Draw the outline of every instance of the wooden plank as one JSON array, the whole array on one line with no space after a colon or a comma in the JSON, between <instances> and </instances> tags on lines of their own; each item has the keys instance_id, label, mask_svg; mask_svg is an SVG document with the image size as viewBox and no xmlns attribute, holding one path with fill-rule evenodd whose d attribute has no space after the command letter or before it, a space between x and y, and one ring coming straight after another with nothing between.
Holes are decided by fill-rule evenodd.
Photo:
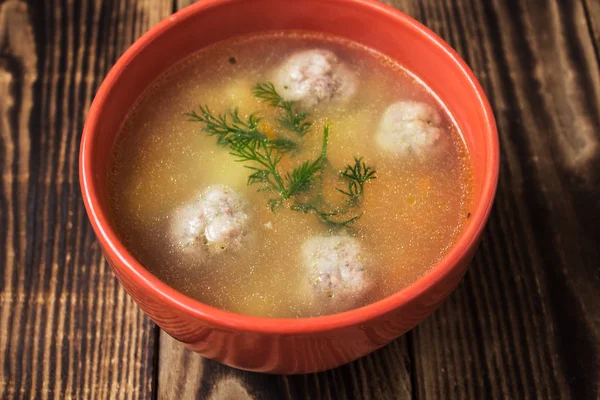
<instances>
[{"instance_id":1,"label":"wooden plank","mask_svg":"<svg viewBox=\"0 0 600 400\"><path fill-rule=\"evenodd\" d=\"M586 24L593 39L595 43L595 51L598 62L600 62L600 2L592 0L582 0L582 4L584 9L586 20Z\"/></svg>"},{"instance_id":2,"label":"wooden plank","mask_svg":"<svg viewBox=\"0 0 600 400\"><path fill-rule=\"evenodd\" d=\"M501 137L502 165L497 200L479 253L463 284L439 312L413 331L418 398L598 398L600 377L599 363L600 345L598 293L600 289L599 256L595 243L599 240L598 207L600 159L598 155L600 92L598 64L586 24L584 9L579 1L494 2L438 0L424 2L416 17L435 30L455 47L473 68L489 96L496 114Z\"/></svg>"},{"instance_id":3,"label":"wooden plank","mask_svg":"<svg viewBox=\"0 0 600 400\"><path fill-rule=\"evenodd\" d=\"M194 3L200 0L175 0L174 5L174 10L172 11L177 11Z\"/></svg>"},{"instance_id":4,"label":"wooden plank","mask_svg":"<svg viewBox=\"0 0 600 400\"><path fill-rule=\"evenodd\" d=\"M78 154L80 134L85 116L96 88L118 55L143 31L170 12L170 3L160 9L158 2L96 1L69 1L25 2L17 0L0 2L0 171L2 175L0 196L0 398L148 398L152 393L157 333L153 325L140 311L119 286L104 261L86 217L79 190L78 175Z\"/></svg>"},{"instance_id":5,"label":"wooden plank","mask_svg":"<svg viewBox=\"0 0 600 400\"><path fill-rule=\"evenodd\" d=\"M408 342L407 336L397 340L385 348L359 360L336 369L316 374L289 376L270 375L243 371L227 367L215 361L204 359L198 354L187 349L161 330L160 347L158 394L160 399L294 399L316 398L331 399L349 399L362 398L385 399L395 398L400 399L411 397L410 365Z\"/></svg>"}]
</instances>

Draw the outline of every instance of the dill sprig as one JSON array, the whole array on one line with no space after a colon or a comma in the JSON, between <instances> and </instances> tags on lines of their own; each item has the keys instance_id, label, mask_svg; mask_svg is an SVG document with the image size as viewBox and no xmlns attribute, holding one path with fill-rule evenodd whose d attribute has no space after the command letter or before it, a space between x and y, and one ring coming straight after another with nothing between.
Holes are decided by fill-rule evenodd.
<instances>
[{"instance_id":1,"label":"dill sprig","mask_svg":"<svg viewBox=\"0 0 600 400\"><path fill-rule=\"evenodd\" d=\"M364 185L368 181L376 178L376 171L361 160L362 158L354 157L354 164L348 164L343 171L340 172L340 177L347 181L348 187L346 190L336 188L336 190L343 194L346 198L345 204L341 206L334 206L327 204L323 201L322 196L318 196L305 203L298 202L291 207L297 211L305 212L306 213L311 212L318 216L326 225L333 227L345 227L355 222L362 216L362 212L355 215L347 216L351 211L359 205L364 193Z\"/></svg>"},{"instance_id":2,"label":"dill sprig","mask_svg":"<svg viewBox=\"0 0 600 400\"><path fill-rule=\"evenodd\" d=\"M336 190L346 196L348 205L353 206L358 204L364 192L364 186L367 181L374 179L376 179L376 172L372 167L368 166L362 161L362 157L358 158L354 156L354 165L350 164L339 174L349 182L346 190L336 188Z\"/></svg>"},{"instance_id":3,"label":"dill sprig","mask_svg":"<svg viewBox=\"0 0 600 400\"><path fill-rule=\"evenodd\" d=\"M212 112L208 106L199 106L199 114L194 111L185 114L190 122L198 122L206 124L202 129L210 136L217 136L217 143L220 145L226 145L234 143L250 143L254 141L261 141L270 147L276 148L282 152L286 152L297 148L297 143L285 137L278 137L271 139L263 132L259 128L261 119L256 113L250 114L244 121L240 116L237 108L230 112L216 115Z\"/></svg>"},{"instance_id":4,"label":"dill sprig","mask_svg":"<svg viewBox=\"0 0 600 400\"><path fill-rule=\"evenodd\" d=\"M294 132L301 137L308 133L313 124L312 121L307 121L308 113L296 110L295 102L283 99L278 93L272 83L257 83L253 88L253 96L273 107L278 108L284 111L283 116L278 119L279 124L284 128Z\"/></svg>"},{"instance_id":5,"label":"dill sprig","mask_svg":"<svg viewBox=\"0 0 600 400\"><path fill-rule=\"evenodd\" d=\"M314 214L326 225L334 228L345 227L355 222L363 215L356 210L362 199L366 182L375 178L376 171L365 163L362 158L354 157L354 163L348 164L339 174L339 178L347 182L347 189L335 188L346 197L342 205L330 204L323 199L323 171L331 166L326 159L330 125L324 125L322 145L320 155L313 160L306 160L289 172L284 173L280 171L279 164L287 152L298 148L299 144L285 136L266 133L260 129L261 119L255 112L245 118L241 117L237 108L224 114L214 114L208 106L200 106L198 114L194 111L186 114L190 121L204 123L203 130L210 136L216 136L218 144L228 147L236 162L247 163L246 167L251 171L247 181L248 185L259 185L259 191L276 192L277 196L268 200L267 204L273 211L287 202L292 210ZM302 138L312 126L312 122L306 121L307 113L296 113L292 102L283 100L277 93L272 83L264 83L254 86L254 95L273 106L284 110L286 115L279 120L282 126L294 131ZM317 175L319 184L313 185Z\"/></svg>"},{"instance_id":6,"label":"dill sprig","mask_svg":"<svg viewBox=\"0 0 600 400\"><path fill-rule=\"evenodd\" d=\"M339 217L345 215L350 211L346 208L336 208L331 211L325 211L325 208L318 206L314 200L306 203L300 203L300 202L293 204L291 208L296 211L307 213L313 213L325 224L330 227L338 228L341 227L345 227L357 221L362 216L362 212L345 219Z\"/></svg>"},{"instance_id":7,"label":"dill sprig","mask_svg":"<svg viewBox=\"0 0 600 400\"><path fill-rule=\"evenodd\" d=\"M278 192L283 196L286 192L283 179L277 170L277 164L281 161L283 154L277 148L272 146L266 140L250 140L246 141L236 141L230 142L229 146L231 150L230 154L234 156L236 162L252 162L256 164L245 167L254 171L248 178L248 185L258 183L263 184L265 190L269 188Z\"/></svg>"},{"instance_id":8,"label":"dill sprig","mask_svg":"<svg viewBox=\"0 0 600 400\"><path fill-rule=\"evenodd\" d=\"M325 124L323 131L323 138L320 156L313 161L306 161L294 169L291 173L287 173L286 180L288 183L288 198L299 193L306 191L316 174L323 169L327 160L327 150L329 131L329 125Z\"/></svg>"},{"instance_id":9,"label":"dill sprig","mask_svg":"<svg viewBox=\"0 0 600 400\"><path fill-rule=\"evenodd\" d=\"M324 130L322 147L320 156L312 162L306 161L291 171L282 176L278 169L278 165L283 156L279 148L272 146L267 140L230 141L229 146L231 150L230 154L234 156L236 162L250 162L255 164L245 166L254 172L248 177L248 184L262 184L261 191L274 190L280 195L281 201L286 200L306 190L314 177L323 167L326 156L329 128L326 124Z\"/></svg>"}]
</instances>

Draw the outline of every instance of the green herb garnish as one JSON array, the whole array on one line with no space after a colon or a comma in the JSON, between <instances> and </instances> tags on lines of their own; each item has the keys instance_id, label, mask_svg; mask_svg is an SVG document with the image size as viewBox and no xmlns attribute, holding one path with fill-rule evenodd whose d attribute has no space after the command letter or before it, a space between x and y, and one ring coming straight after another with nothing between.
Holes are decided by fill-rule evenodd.
<instances>
[{"instance_id":1,"label":"green herb garnish","mask_svg":"<svg viewBox=\"0 0 600 400\"><path fill-rule=\"evenodd\" d=\"M339 178L347 182L346 189L334 188L345 196L345 203L341 205L330 204L323 199L323 171L332 168L327 159L327 149L330 126L326 123L323 129L323 137L320 155L313 160L306 160L290 172L284 173L280 171L279 165L285 154L300 147L299 143L282 134L268 134L260 129L261 118L255 112L242 120L237 109L223 114L215 114L206 106L200 106L199 113L193 112L186 114L190 121L204 124L203 129L208 135L217 137L217 144L228 147L236 162L249 163L244 166L252 171L247 180L248 185L259 185L259 191L277 192L277 197L271 198L266 202L272 211L287 203L292 210L314 214L324 223L331 227L342 227L351 224L360 218L363 212L350 213L359 206L363 196L365 182L376 178L374 169L363 162L361 158L354 157L354 164L349 164L339 174ZM272 107L282 109L286 114L278 120L281 126L294 132L301 138L309 132L314 123L307 121L308 115L305 111L298 114L292 101L283 100L277 93L272 83L258 83L253 90L253 94L266 102Z\"/></svg>"},{"instance_id":2,"label":"green herb garnish","mask_svg":"<svg viewBox=\"0 0 600 400\"><path fill-rule=\"evenodd\" d=\"M364 192L364 184L371 179L376 179L376 171L371 167L362 162L362 157L360 158L354 157L354 165L347 165L340 175L348 181L348 186L346 190L337 188L335 189L347 197L347 202L350 207L357 205L361 198Z\"/></svg>"},{"instance_id":3,"label":"green herb garnish","mask_svg":"<svg viewBox=\"0 0 600 400\"><path fill-rule=\"evenodd\" d=\"M297 148L297 143L288 138L281 136L271 139L263 132L259 128L259 124L262 119L255 114L250 114L245 121L241 119L237 108L225 114L219 114L215 116L208 106L199 106L200 113L199 114L194 111L185 114L190 122L200 122L205 124L204 131L211 136L217 136L217 143L221 145L228 145L232 143L249 143L253 141L264 141L267 146L271 148L275 148L283 152L293 150Z\"/></svg>"},{"instance_id":4,"label":"green herb garnish","mask_svg":"<svg viewBox=\"0 0 600 400\"><path fill-rule=\"evenodd\" d=\"M346 190L336 188L337 191L343 194L346 198L346 204L339 206L332 206L325 203L322 198L322 195L316 197L305 203L298 202L293 205L292 209L306 213L312 212L320 218L325 223L330 226L337 227L341 227L349 225L356 221L361 217L362 213L346 219L343 218L354 208L358 207L363 196L364 190L364 184L368 181L376 178L374 169L362 162L362 158L354 157L354 165L348 164L343 171L340 172L340 176L347 181L348 186Z\"/></svg>"},{"instance_id":5,"label":"green herb garnish","mask_svg":"<svg viewBox=\"0 0 600 400\"><path fill-rule=\"evenodd\" d=\"M308 113L296 110L295 104L293 101L285 100L279 95L272 83L258 83L253 88L253 96L273 107L278 108L284 111L284 115L278 119L279 124L284 128L294 132L300 136L304 136L311 128L313 124L311 121L307 121Z\"/></svg>"}]
</instances>

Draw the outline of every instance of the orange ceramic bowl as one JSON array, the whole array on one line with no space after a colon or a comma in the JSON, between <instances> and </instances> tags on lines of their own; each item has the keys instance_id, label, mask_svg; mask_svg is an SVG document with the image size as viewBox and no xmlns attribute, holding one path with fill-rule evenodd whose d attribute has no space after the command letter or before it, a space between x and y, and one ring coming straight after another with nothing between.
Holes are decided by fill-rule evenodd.
<instances>
[{"instance_id":1,"label":"orange ceramic bowl","mask_svg":"<svg viewBox=\"0 0 600 400\"><path fill-rule=\"evenodd\" d=\"M335 367L365 355L385 345L420 323L440 305L460 282L475 252L492 205L498 178L499 158L498 138L492 111L478 82L463 60L440 38L416 21L396 10L369 0L205 0L176 13L146 33L116 63L99 89L86 121L81 144L80 173L84 201L91 222L106 257L123 286L136 302L164 331L204 356L241 369L275 373L306 373ZM135 259L119 239L111 222L107 193L107 175L111 150L121 123L136 100L154 79L176 63L204 46L235 36L263 31L292 29L323 32L347 38L377 50L395 59L422 78L448 107L460 128L472 157L475 189L471 217L461 236L445 257L427 274L407 288L368 306L334 315L303 319L268 319L235 314L212 307L185 296L159 280Z\"/></svg>"}]
</instances>

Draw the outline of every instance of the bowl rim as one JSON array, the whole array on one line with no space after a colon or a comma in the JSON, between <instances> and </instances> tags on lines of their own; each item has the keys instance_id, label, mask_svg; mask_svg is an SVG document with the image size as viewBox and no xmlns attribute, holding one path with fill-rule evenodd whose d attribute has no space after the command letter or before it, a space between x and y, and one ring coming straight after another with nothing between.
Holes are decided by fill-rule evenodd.
<instances>
[{"instance_id":1,"label":"bowl rim","mask_svg":"<svg viewBox=\"0 0 600 400\"><path fill-rule=\"evenodd\" d=\"M470 221L447 254L424 275L408 286L382 299L362 307L331 315L303 318L270 318L250 316L227 311L203 303L175 290L150 272L129 252L113 230L109 219L100 206L94 179L92 160L94 137L99 134L99 114L109 93L118 81L120 71L136 57L137 53L179 20L224 4L240 2L245 0L205 0L189 6L168 17L153 27L132 44L116 62L100 86L90 108L81 139L79 167L81 188L86 209L93 228L108 258L119 261L119 272L125 273L153 297L160 299L180 312L204 321L222 329L269 334L307 334L334 330L362 324L385 315L416 299L457 267L461 258L477 243L491 210L496 190L499 171L499 147L497 130L492 110L482 88L471 70L454 49L429 29L411 17L396 9L373 0L339 0L335 2L346 2L370 9L391 18L424 36L429 43L445 53L466 75L476 95L487 126L486 144L489 148L486 163L492 169L486 168L479 203L471 212Z\"/></svg>"}]
</instances>

